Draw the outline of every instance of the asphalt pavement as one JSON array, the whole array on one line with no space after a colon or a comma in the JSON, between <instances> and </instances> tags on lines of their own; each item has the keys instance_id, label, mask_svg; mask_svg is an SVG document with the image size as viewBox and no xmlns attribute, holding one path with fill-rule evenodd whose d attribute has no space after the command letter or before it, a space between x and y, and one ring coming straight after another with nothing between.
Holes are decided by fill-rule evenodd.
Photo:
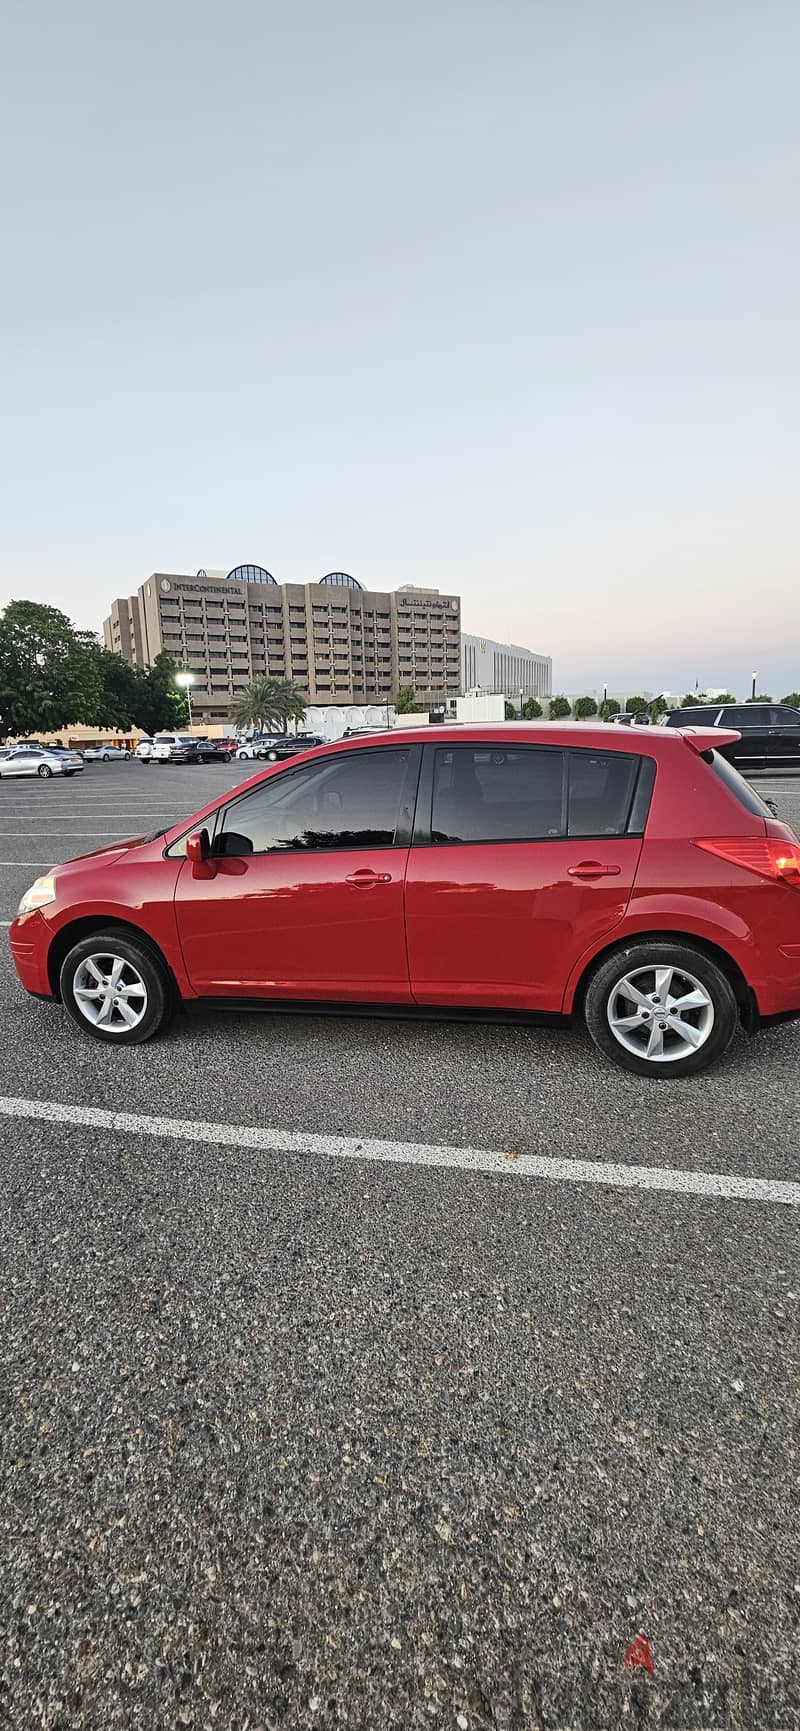
<instances>
[{"instance_id":1,"label":"asphalt pavement","mask_svg":"<svg viewBox=\"0 0 800 1731\"><path fill-rule=\"evenodd\" d=\"M712 1074L667 1087L612 1070L578 1030L212 1012L180 1016L164 1040L118 1053L82 1038L63 1013L22 995L6 957L0 967L7 1095L28 1104L2 1122L0 1241L0 1724L60 1731L145 1727L468 1728L763 1727L799 1727L798 1210L776 1200L680 1193L686 1174L796 1181L798 1024L740 1041ZM70 783L0 783L0 915L7 920L36 871L112 837L164 826L249 774L248 765L149 768L96 764ZM535 1156L594 1166L596 1183L531 1176ZM653 1168L675 1170L675 1190L627 1189L612 1176L622 1166L644 1184ZM800 826L800 781L760 784ZM625 1669L625 1652L643 1630L653 1668ZM495 1150L496 1161L471 1170L467 1150ZM45 1102L64 1108L62 1122L30 1115Z\"/></svg>"}]
</instances>

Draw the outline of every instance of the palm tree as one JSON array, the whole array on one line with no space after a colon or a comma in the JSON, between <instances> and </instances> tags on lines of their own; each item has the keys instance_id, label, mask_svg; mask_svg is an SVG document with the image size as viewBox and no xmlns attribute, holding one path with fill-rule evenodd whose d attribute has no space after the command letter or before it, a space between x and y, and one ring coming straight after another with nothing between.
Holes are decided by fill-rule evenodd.
<instances>
[{"instance_id":1,"label":"palm tree","mask_svg":"<svg viewBox=\"0 0 800 1731\"><path fill-rule=\"evenodd\" d=\"M277 729L286 733L289 720L301 720L305 711L305 701L297 686L290 680L265 677L254 681L240 692L234 700L233 717L236 725L261 731Z\"/></svg>"}]
</instances>

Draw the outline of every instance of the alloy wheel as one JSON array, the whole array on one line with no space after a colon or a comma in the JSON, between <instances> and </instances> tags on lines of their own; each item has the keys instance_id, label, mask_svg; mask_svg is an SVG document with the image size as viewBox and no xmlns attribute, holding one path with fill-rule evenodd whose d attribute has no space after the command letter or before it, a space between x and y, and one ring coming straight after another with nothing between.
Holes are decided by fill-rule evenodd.
<instances>
[{"instance_id":1,"label":"alloy wheel","mask_svg":"<svg viewBox=\"0 0 800 1731\"><path fill-rule=\"evenodd\" d=\"M123 1034L137 1027L142 1022L148 1006L148 994L145 982L135 966L128 960L112 953L98 952L83 959L76 969L72 984L72 993L76 1006L87 1022L112 1034Z\"/></svg>"},{"instance_id":2,"label":"alloy wheel","mask_svg":"<svg viewBox=\"0 0 800 1731\"><path fill-rule=\"evenodd\" d=\"M706 1044L714 1025L714 1005L708 989L693 975L682 968L665 965L638 968L627 974L613 986L608 998L607 1019L612 1035L625 1050L637 1058L663 1063L683 1060Z\"/></svg>"}]
</instances>

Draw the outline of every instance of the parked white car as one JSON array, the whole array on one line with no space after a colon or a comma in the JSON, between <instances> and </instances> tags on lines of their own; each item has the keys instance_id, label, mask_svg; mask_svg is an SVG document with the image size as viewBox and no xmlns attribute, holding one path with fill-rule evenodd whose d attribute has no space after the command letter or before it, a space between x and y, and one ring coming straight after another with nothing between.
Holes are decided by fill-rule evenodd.
<instances>
[{"instance_id":1,"label":"parked white car","mask_svg":"<svg viewBox=\"0 0 800 1731\"><path fill-rule=\"evenodd\" d=\"M103 744L86 748L83 753L84 759L88 761L95 761L128 760L132 754L129 749L110 744Z\"/></svg>"},{"instance_id":2,"label":"parked white car","mask_svg":"<svg viewBox=\"0 0 800 1731\"><path fill-rule=\"evenodd\" d=\"M243 740L239 742L236 753L237 759L245 760L265 757L270 747L283 741L284 735L264 735L251 740Z\"/></svg>"},{"instance_id":3,"label":"parked white car","mask_svg":"<svg viewBox=\"0 0 800 1731\"><path fill-rule=\"evenodd\" d=\"M44 747L22 745L11 749L0 757L0 778L38 775L42 780L57 775L71 776L84 770L83 758L77 753L65 750L50 750Z\"/></svg>"}]
</instances>

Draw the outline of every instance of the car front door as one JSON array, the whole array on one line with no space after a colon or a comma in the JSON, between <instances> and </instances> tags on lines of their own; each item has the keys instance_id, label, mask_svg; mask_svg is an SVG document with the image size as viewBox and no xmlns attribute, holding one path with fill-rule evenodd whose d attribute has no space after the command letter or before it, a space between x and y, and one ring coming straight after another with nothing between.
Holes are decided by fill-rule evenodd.
<instances>
[{"instance_id":1,"label":"car front door","mask_svg":"<svg viewBox=\"0 0 800 1731\"><path fill-rule=\"evenodd\" d=\"M770 721L768 751L768 766L775 769L800 768L800 713L787 706L775 705L770 709Z\"/></svg>"},{"instance_id":2,"label":"car front door","mask_svg":"<svg viewBox=\"0 0 800 1731\"><path fill-rule=\"evenodd\" d=\"M6 776L20 776L36 774L39 764L43 761L41 752L27 749L21 749L13 754L0 765L0 772Z\"/></svg>"},{"instance_id":3,"label":"car front door","mask_svg":"<svg viewBox=\"0 0 800 1731\"><path fill-rule=\"evenodd\" d=\"M638 754L549 747L426 745L414 839L407 872L406 913L411 988L416 1002L559 1011L571 968L587 947L615 928L624 917L634 880L653 778L653 761Z\"/></svg>"},{"instance_id":4,"label":"car front door","mask_svg":"<svg viewBox=\"0 0 800 1731\"><path fill-rule=\"evenodd\" d=\"M354 748L269 774L256 788L229 802L219 813L212 842L211 878L197 877L189 860L183 863L176 890L177 923L188 976L198 995L397 1002L410 1002L404 919L404 885L421 748L395 745L367 750Z\"/></svg>"}]
</instances>

